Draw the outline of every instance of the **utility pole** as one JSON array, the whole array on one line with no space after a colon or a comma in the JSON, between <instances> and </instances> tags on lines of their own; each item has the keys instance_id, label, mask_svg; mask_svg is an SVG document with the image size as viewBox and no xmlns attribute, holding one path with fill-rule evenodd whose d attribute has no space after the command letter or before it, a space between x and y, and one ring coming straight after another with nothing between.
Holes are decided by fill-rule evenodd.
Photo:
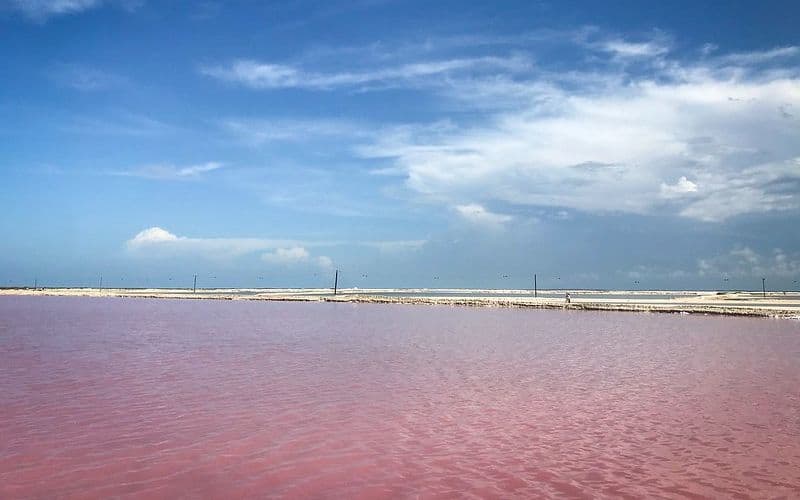
<instances>
[{"instance_id":1,"label":"utility pole","mask_svg":"<svg viewBox=\"0 0 800 500\"><path fill-rule=\"evenodd\" d=\"M196 292L197 274L194 274L193 279L193 293L197 293Z\"/></svg>"},{"instance_id":2,"label":"utility pole","mask_svg":"<svg viewBox=\"0 0 800 500\"><path fill-rule=\"evenodd\" d=\"M338 286L338 273L339 273L338 269L336 269L335 274L334 294L335 295L337 294Z\"/></svg>"},{"instance_id":3,"label":"utility pole","mask_svg":"<svg viewBox=\"0 0 800 500\"><path fill-rule=\"evenodd\" d=\"M537 283L537 276L538 275L534 274L534 296L535 298L538 296Z\"/></svg>"},{"instance_id":4,"label":"utility pole","mask_svg":"<svg viewBox=\"0 0 800 500\"><path fill-rule=\"evenodd\" d=\"M766 298L765 285L765 277L762 277L762 297Z\"/></svg>"}]
</instances>

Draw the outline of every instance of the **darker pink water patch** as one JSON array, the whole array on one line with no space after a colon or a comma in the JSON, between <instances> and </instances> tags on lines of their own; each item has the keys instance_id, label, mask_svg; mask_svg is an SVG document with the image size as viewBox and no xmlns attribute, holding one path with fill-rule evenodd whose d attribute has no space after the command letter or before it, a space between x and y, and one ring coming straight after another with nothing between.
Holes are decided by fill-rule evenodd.
<instances>
[{"instance_id":1,"label":"darker pink water patch","mask_svg":"<svg viewBox=\"0 0 800 500\"><path fill-rule=\"evenodd\" d=\"M414 306L116 299L0 297L0 498L107 497L284 497L307 498L460 497L692 497L729 498L797 496L800 488L800 325L795 321L691 316Z\"/></svg>"}]
</instances>

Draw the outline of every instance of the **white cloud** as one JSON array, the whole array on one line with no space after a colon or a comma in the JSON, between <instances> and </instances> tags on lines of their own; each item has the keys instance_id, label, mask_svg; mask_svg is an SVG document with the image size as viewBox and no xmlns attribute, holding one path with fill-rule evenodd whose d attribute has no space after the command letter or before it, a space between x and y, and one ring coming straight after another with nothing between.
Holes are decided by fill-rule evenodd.
<instances>
[{"instance_id":1,"label":"white cloud","mask_svg":"<svg viewBox=\"0 0 800 500\"><path fill-rule=\"evenodd\" d=\"M390 171L405 173L407 187L433 200L453 206L466 198L521 205L574 209L594 213L678 214L695 219L718 221L741 214L799 209L800 157L800 122L780 112L790 106L800 106L800 71L776 73L722 66L719 59L708 65L665 64L655 75L644 77L610 72L603 78L594 77L577 90L570 84L534 79L513 84L521 89L515 108L493 112L479 125L404 126L382 130L378 140L357 150L367 158L391 159ZM506 91L509 81L499 81L499 88L474 95L474 83L451 86L455 99L492 99ZM491 90L491 81L483 84Z\"/></svg>"},{"instance_id":2,"label":"white cloud","mask_svg":"<svg viewBox=\"0 0 800 500\"><path fill-rule=\"evenodd\" d=\"M136 177L158 180L187 180L199 178L202 174L222 168L223 164L216 162L209 162L202 164L181 167L169 164L161 164L147 165L133 169L124 171L113 172L113 175Z\"/></svg>"},{"instance_id":3,"label":"white cloud","mask_svg":"<svg viewBox=\"0 0 800 500\"><path fill-rule=\"evenodd\" d=\"M512 220L511 216L502 214L494 213L488 210L480 204L471 203L471 204L458 205L454 207L456 211L459 215L470 223L497 228Z\"/></svg>"},{"instance_id":4,"label":"white cloud","mask_svg":"<svg viewBox=\"0 0 800 500\"><path fill-rule=\"evenodd\" d=\"M630 42L618 39L603 42L598 45L600 49L621 58L631 58L654 57L666 54L669 50L667 45L655 41L641 42Z\"/></svg>"},{"instance_id":5,"label":"white cloud","mask_svg":"<svg viewBox=\"0 0 800 500\"><path fill-rule=\"evenodd\" d=\"M349 241L304 241L292 239L242 238L193 238L177 235L157 226L142 230L127 241L125 246L132 255L143 257L166 257L192 255L211 258L234 258L259 252L263 261L275 264L311 263L322 268L330 268L333 264L332 258L324 255L313 256L307 248L354 246L373 248L378 250L395 252L416 250L425 244L425 240Z\"/></svg>"},{"instance_id":6,"label":"white cloud","mask_svg":"<svg viewBox=\"0 0 800 500\"><path fill-rule=\"evenodd\" d=\"M800 122L791 110L800 108L800 66L792 63L800 54L795 46L746 53L722 54L708 46L691 62L670 53L671 38L661 33L634 41L589 28L571 32L534 33L529 37L463 37L445 42L448 51L468 47L484 55L488 47L520 54L526 43L568 43L586 51L591 70L556 71L532 64L528 56L458 58L425 40L388 51L380 45L362 49L349 48L337 59L338 71L307 71L315 57L295 66L241 60L228 65L202 67L204 74L253 88L300 88L318 90L376 89L396 86L431 89L448 99L439 103L454 108L450 119L441 122L369 127L344 122L277 122L230 120L223 126L249 144L342 137L359 158L376 161L374 172L404 177L407 188L426 199L452 208L474 199L486 205L513 205L601 213L674 214L705 221L721 221L739 215L800 209ZM473 218L502 224L504 215L467 210ZM368 63L357 62L341 68L341 60L357 60L356 54L367 55ZM312 67L332 67L324 61ZM464 210L453 211L465 218Z\"/></svg>"},{"instance_id":7,"label":"white cloud","mask_svg":"<svg viewBox=\"0 0 800 500\"><path fill-rule=\"evenodd\" d=\"M269 264L284 266L293 266L303 264L310 264L327 270L333 268L333 262L331 258L325 255L313 257L306 248L299 246L284 248L277 248L272 252L268 252L261 255L261 260Z\"/></svg>"},{"instance_id":8,"label":"white cloud","mask_svg":"<svg viewBox=\"0 0 800 500\"><path fill-rule=\"evenodd\" d=\"M129 246L134 247L138 247L168 242L174 242L179 239L177 236L159 227L151 227L136 234L128 243Z\"/></svg>"},{"instance_id":9,"label":"white cloud","mask_svg":"<svg viewBox=\"0 0 800 500\"><path fill-rule=\"evenodd\" d=\"M786 46L764 51L759 51L735 53L725 55L720 58L720 62L738 65L748 65L757 64L800 55L800 47L796 46Z\"/></svg>"},{"instance_id":10,"label":"white cloud","mask_svg":"<svg viewBox=\"0 0 800 500\"><path fill-rule=\"evenodd\" d=\"M702 173L703 183L708 185L708 192L696 197L680 211L680 215L692 218L716 222L741 214L797 210L800 206L800 157L785 161L747 167L739 171L732 169L721 174Z\"/></svg>"},{"instance_id":11,"label":"white cloud","mask_svg":"<svg viewBox=\"0 0 800 500\"><path fill-rule=\"evenodd\" d=\"M266 262L276 264L294 264L300 262L307 261L310 256L309 252L303 247L295 246L297 247L283 248L277 248L274 252L262 254L261 259Z\"/></svg>"},{"instance_id":12,"label":"white cloud","mask_svg":"<svg viewBox=\"0 0 800 500\"><path fill-rule=\"evenodd\" d=\"M503 57L488 57L463 58L409 63L391 67L382 67L360 71L322 72L307 71L299 67L248 60L238 60L226 66L205 66L200 69L201 73L214 78L256 89L300 88L320 90L345 87L366 88L373 86L383 87L401 84L405 85L428 83L432 77L444 77L458 73L477 74L492 73L499 71L517 72L530 70L531 62L521 56Z\"/></svg>"},{"instance_id":13,"label":"white cloud","mask_svg":"<svg viewBox=\"0 0 800 500\"><path fill-rule=\"evenodd\" d=\"M206 257L219 258L231 258L260 251L282 248L290 248L300 246L300 242L294 240L280 239L246 238L192 238L176 235L160 227L152 227L142 231L126 242L126 246L134 255L161 257L190 254Z\"/></svg>"}]
</instances>

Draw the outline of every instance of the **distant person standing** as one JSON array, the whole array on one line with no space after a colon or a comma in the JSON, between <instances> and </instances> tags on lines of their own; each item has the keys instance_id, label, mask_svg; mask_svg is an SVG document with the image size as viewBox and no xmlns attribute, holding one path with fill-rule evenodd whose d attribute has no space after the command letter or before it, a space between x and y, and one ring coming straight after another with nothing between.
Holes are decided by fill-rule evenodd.
<instances>
[{"instance_id":1,"label":"distant person standing","mask_svg":"<svg viewBox=\"0 0 800 500\"><path fill-rule=\"evenodd\" d=\"M565 300L566 304L570 304L571 302L571 296L569 292L566 292L565 296Z\"/></svg>"}]
</instances>

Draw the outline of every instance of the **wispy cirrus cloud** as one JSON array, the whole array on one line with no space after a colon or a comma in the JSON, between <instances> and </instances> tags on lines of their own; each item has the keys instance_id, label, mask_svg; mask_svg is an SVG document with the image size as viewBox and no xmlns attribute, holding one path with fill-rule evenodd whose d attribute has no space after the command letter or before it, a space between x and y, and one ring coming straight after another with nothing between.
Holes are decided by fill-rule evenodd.
<instances>
[{"instance_id":1,"label":"wispy cirrus cloud","mask_svg":"<svg viewBox=\"0 0 800 500\"><path fill-rule=\"evenodd\" d=\"M720 57L719 61L726 64L741 65L750 65L784 59L794 57L800 55L800 47L796 46L784 46L762 51L758 51L731 53Z\"/></svg>"},{"instance_id":2,"label":"wispy cirrus cloud","mask_svg":"<svg viewBox=\"0 0 800 500\"><path fill-rule=\"evenodd\" d=\"M35 21L40 22L45 20L50 17L54 16L77 13L86 10L98 7L103 4L103 0L10 0L10 6L21 12L27 17Z\"/></svg>"},{"instance_id":3,"label":"wispy cirrus cloud","mask_svg":"<svg viewBox=\"0 0 800 500\"><path fill-rule=\"evenodd\" d=\"M633 39L617 36L610 36L597 29L588 29L574 35L576 43L590 49L606 53L614 60L636 60L657 59L669 53L672 46L672 40L668 35L660 31L653 32L648 35Z\"/></svg>"},{"instance_id":4,"label":"wispy cirrus cloud","mask_svg":"<svg viewBox=\"0 0 800 500\"><path fill-rule=\"evenodd\" d=\"M159 180L191 180L200 178L203 174L223 168L224 164L217 162L207 162L207 163L185 166L178 166L171 164L158 164L146 165L127 170L115 171L111 172L111 175L123 176Z\"/></svg>"},{"instance_id":5,"label":"wispy cirrus cloud","mask_svg":"<svg viewBox=\"0 0 800 500\"><path fill-rule=\"evenodd\" d=\"M65 63L54 66L48 73L48 76L59 85L71 88L75 90L87 92L106 90L128 84L128 79L120 75L98 68L81 64L69 63Z\"/></svg>"},{"instance_id":6,"label":"wispy cirrus cloud","mask_svg":"<svg viewBox=\"0 0 800 500\"><path fill-rule=\"evenodd\" d=\"M387 253L410 251L415 251L420 249L427 244L427 240L421 239L415 240L401 240L379 241L369 241L359 242L359 245L371 248L374 248L382 252Z\"/></svg>"},{"instance_id":7,"label":"wispy cirrus cloud","mask_svg":"<svg viewBox=\"0 0 800 500\"><path fill-rule=\"evenodd\" d=\"M369 69L328 72L314 71L291 65L270 63L251 60L238 60L226 65L201 66L200 73L224 81L255 89L301 88L316 90L347 88L389 87L399 85L408 85L430 83L432 78L464 73L473 74L502 71L507 72L518 72L530 70L531 63L527 58L520 56L499 57L493 56L460 58L407 63L396 66L386 66Z\"/></svg>"},{"instance_id":8,"label":"wispy cirrus cloud","mask_svg":"<svg viewBox=\"0 0 800 500\"><path fill-rule=\"evenodd\" d=\"M136 136L160 136L173 134L179 131L178 127L156 118L146 115L127 112L119 112L102 115L82 116L75 116L60 127L66 132L85 135Z\"/></svg>"},{"instance_id":9,"label":"wispy cirrus cloud","mask_svg":"<svg viewBox=\"0 0 800 500\"><path fill-rule=\"evenodd\" d=\"M53 17L78 13L100 7L104 5L114 5L130 11L139 7L143 2L143 0L10 0L9 6L18 11L31 20L35 22L44 22Z\"/></svg>"},{"instance_id":10,"label":"wispy cirrus cloud","mask_svg":"<svg viewBox=\"0 0 800 500\"><path fill-rule=\"evenodd\" d=\"M336 138L347 137L351 139L370 136L374 134L364 125L344 120L320 119L226 119L221 122L221 126L224 131L243 143L252 146L259 146L270 143L286 141L295 142L321 138Z\"/></svg>"}]
</instances>

